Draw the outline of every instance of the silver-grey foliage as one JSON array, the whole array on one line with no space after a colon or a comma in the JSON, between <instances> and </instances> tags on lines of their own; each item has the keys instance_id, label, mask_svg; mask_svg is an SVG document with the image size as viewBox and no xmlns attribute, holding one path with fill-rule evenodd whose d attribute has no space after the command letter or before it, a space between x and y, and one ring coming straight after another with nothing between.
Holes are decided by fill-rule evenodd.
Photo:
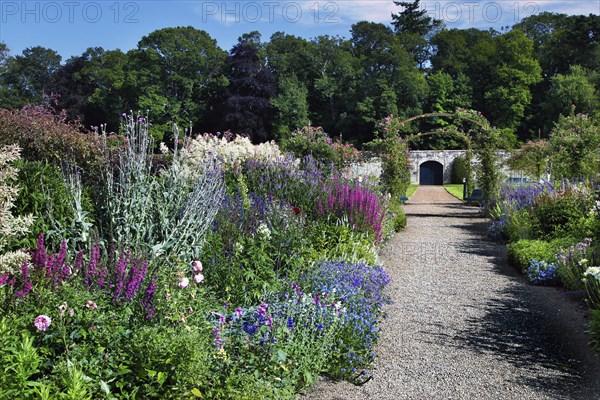
<instances>
[{"instance_id":1,"label":"silver-grey foliage","mask_svg":"<svg viewBox=\"0 0 600 400\"><path fill-rule=\"evenodd\" d=\"M153 143L148 131L148 124L145 119L141 122L129 117L126 122L126 143L118 149L116 165L105 170L104 177L106 192L104 208L110 232L118 244L147 250L151 256L175 257L183 261L189 261L198 257L203 245L205 235L212 223L222 201L225 192L222 176L218 167L212 160L206 160L200 164L191 176L188 169L182 168L182 162L177 145L178 129L174 126L175 146L170 164L160 172L152 171L152 155Z\"/></svg>"}]
</instances>

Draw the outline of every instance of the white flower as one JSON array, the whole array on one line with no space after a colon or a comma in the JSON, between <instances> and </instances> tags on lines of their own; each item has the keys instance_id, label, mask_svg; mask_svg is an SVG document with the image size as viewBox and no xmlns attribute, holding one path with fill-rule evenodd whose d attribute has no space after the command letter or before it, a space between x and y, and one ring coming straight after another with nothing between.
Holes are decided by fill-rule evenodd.
<instances>
[{"instance_id":1,"label":"white flower","mask_svg":"<svg viewBox=\"0 0 600 400\"><path fill-rule=\"evenodd\" d=\"M162 141L159 145L159 149L162 154L164 155L168 154L169 150L165 143L163 142Z\"/></svg>"},{"instance_id":2,"label":"white flower","mask_svg":"<svg viewBox=\"0 0 600 400\"><path fill-rule=\"evenodd\" d=\"M587 259L583 259L579 261L579 265L582 266L587 264L588 262L588 260Z\"/></svg>"},{"instance_id":3,"label":"white flower","mask_svg":"<svg viewBox=\"0 0 600 400\"><path fill-rule=\"evenodd\" d=\"M237 242L236 242L234 246L234 249L236 253L242 253L244 249L244 247L241 243Z\"/></svg>"},{"instance_id":4,"label":"white flower","mask_svg":"<svg viewBox=\"0 0 600 400\"><path fill-rule=\"evenodd\" d=\"M584 274L584 277L591 277L600 282L600 267L589 267Z\"/></svg>"},{"instance_id":5,"label":"white flower","mask_svg":"<svg viewBox=\"0 0 600 400\"><path fill-rule=\"evenodd\" d=\"M270 239L271 233L271 232L266 224L262 223L258 226L257 233L261 236L266 239Z\"/></svg>"}]
</instances>

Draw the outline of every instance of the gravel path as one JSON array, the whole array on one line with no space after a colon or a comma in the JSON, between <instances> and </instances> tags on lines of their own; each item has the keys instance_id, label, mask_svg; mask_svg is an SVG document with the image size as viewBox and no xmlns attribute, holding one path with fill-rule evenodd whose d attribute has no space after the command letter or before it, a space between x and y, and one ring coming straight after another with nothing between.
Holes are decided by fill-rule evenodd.
<instances>
[{"instance_id":1,"label":"gravel path","mask_svg":"<svg viewBox=\"0 0 600 400\"><path fill-rule=\"evenodd\" d=\"M485 238L486 221L480 217L478 208L464 206L441 187L420 187L405 208L408 218L408 227L388 243L382 255L385 267L393 281L387 291L393 302L384 307L385 317L382 321L373 381L359 387L346 383L321 382L304 398L308 400L385 399L600 399L600 357L587 347L585 311L581 304L581 293L571 294L556 288L530 286L514 268L507 265L504 246L499 246Z\"/></svg>"}]
</instances>

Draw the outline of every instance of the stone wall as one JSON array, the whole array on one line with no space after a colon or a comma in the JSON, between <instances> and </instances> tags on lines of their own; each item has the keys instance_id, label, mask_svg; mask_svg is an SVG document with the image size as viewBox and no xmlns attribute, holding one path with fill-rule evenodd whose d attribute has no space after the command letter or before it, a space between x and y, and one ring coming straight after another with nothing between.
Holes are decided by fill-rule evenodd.
<instances>
[{"instance_id":1,"label":"stone wall","mask_svg":"<svg viewBox=\"0 0 600 400\"><path fill-rule=\"evenodd\" d=\"M420 166L427 161L434 161L439 163L443 166L444 176L444 183L451 183L451 178L452 164L455 158L459 156L466 157L466 150L424 150L420 151L410 151L411 167L411 184L419 184L420 172ZM357 164L351 166L349 172L350 177L362 177L367 180L370 177L379 177L381 173L381 160L374 158L369 161ZM504 166L502 168L504 174L508 177L513 177L520 176ZM502 159L507 159L509 155L508 152L500 151L498 153ZM476 172L478 161L474 159L474 174Z\"/></svg>"}]
</instances>

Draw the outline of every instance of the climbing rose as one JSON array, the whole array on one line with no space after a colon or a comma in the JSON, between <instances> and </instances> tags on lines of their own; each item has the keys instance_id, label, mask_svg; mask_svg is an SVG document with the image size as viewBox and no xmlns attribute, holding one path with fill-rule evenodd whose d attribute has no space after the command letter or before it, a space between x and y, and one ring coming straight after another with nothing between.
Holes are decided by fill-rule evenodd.
<instances>
[{"instance_id":1,"label":"climbing rose","mask_svg":"<svg viewBox=\"0 0 600 400\"><path fill-rule=\"evenodd\" d=\"M199 284L200 283L204 280L204 278L203 274L200 273L194 276L194 281Z\"/></svg>"},{"instance_id":2,"label":"climbing rose","mask_svg":"<svg viewBox=\"0 0 600 400\"><path fill-rule=\"evenodd\" d=\"M50 326L51 322L51 318L45 315L40 315L35 318L34 323L34 324L38 330L42 331L46 331L46 329Z\"/></svg>"}]
</instances>

